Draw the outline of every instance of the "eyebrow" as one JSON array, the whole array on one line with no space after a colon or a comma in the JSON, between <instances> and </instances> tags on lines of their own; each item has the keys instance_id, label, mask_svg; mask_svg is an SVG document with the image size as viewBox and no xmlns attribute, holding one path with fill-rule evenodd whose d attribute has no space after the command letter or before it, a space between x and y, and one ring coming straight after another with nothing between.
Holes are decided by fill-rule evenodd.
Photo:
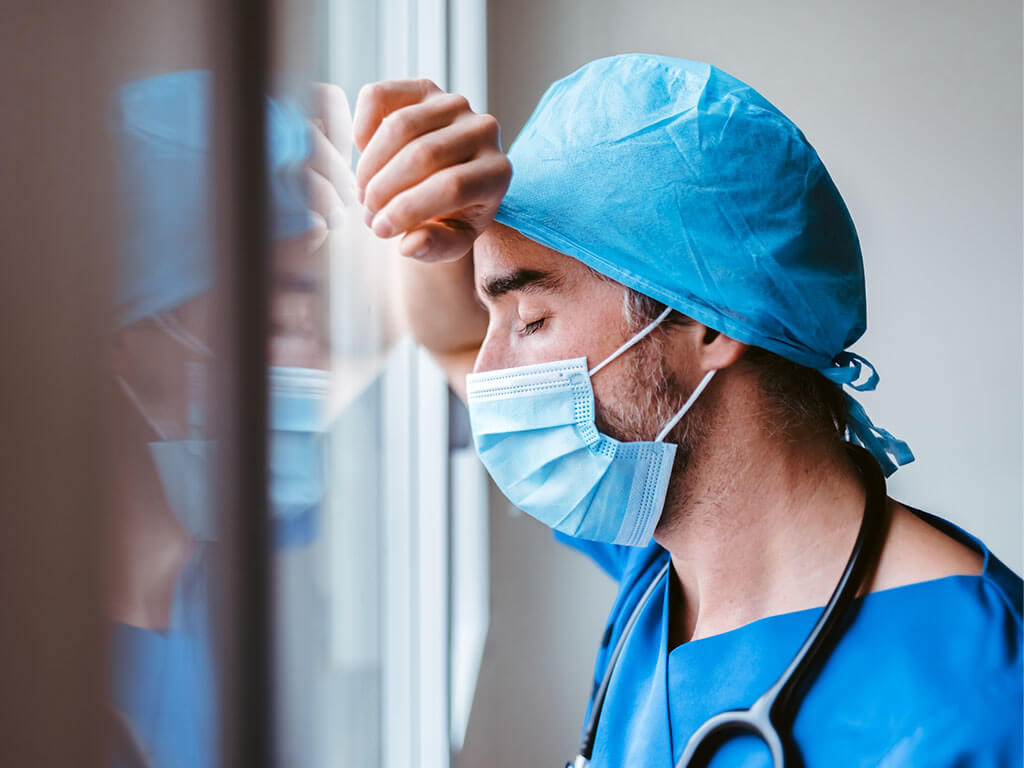
<instances>
[{"instance_id":1,"label":"eyebrow","mask_svg":"<svg viewBox=\"0 0 1024 768\"><path fill-rule=\"evenodd\" d=\"M565 281L562 276L538 270L526 269L517 269L510 272L487 279L482 286L482 294L493 300L510 292L517 291L526 293L545 292L554 292L563 286Z\"/></svg>"},{"instance_id":2,"label":"eyebrow","mask_svg":"<svg viewBox=\"0 0 1024 768\"><path fill-rule=\"evenodd\" d=\"M322 291L324 280L318 277L287 272L280 272L272 275L272 290L283 292L318 293Z\"/></svg>"}]
</instances>

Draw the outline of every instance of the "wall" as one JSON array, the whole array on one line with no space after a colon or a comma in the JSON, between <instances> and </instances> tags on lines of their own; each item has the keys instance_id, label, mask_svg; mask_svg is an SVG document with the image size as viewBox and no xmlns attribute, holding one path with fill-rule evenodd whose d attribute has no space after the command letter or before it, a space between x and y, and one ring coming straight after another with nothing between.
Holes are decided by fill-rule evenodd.
<instances>
[{"instance_id":1,"label":"wall","mask_svg":"<svg viewBox=\"0 0 1024 768\"><path fill-rule=\"evenodd\" d=\"M910 442L918 459L891 479L890 495L955 521L979 536L1018 573L1022 567L1021 406L1021 6L1006 0L970 3L945 0L841 3L790 0L700 3L674 0L491 0L489 10L490 107L501 123L508 146L548 84L591 59L620 52L643 51L709 61L753 85L792 118L815 145L846 200L860 233L868 278L869 330L855 349L873 361L883 378L879 390L862 398L873 420ZM539 524L509 516L499 501L492 513L492 629L461 766L559 765L570 757L577 739L600 630L612 596L612 583L574 554L563 554Z\"/></svg>"},{"instance_id":2,"label":"wall","mask_svg":"<svg viewBox=\"0 0 1024 768\"><path fill-rule=\"evenodd\" d=\"M0 353L4 374L0 380L0 514L2 518L0 618L0 765L43 768L104 766L103 735L109 716L100 706L105 685L105 626L100 613L103 582L102 533L108 498L104 484L106 374L105 305L95 299L108 291L113 245L110 234L112 180L107 173L107 100L111 79L110 47L126 9L115 0L90 3L17 4L6 8L0 30L0 97L4 112L0 136L0 327Z\"/></svg>"}]
</instances>

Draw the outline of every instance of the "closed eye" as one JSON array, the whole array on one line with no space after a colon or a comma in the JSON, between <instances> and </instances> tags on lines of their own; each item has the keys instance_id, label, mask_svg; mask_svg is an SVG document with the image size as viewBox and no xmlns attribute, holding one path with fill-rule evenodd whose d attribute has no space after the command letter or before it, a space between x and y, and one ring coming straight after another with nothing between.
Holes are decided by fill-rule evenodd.
<instances>
[{"instance_id":1,"label":"closed eye","mask_svg":"<svg viewBox=\"0 0 1024 768\"><path fill-rule=\"evenodd\" d=\"M525 325L520 333L524 336L533 334L543 326L546 318L542 318Z\"/></svg>"}]
</instances>

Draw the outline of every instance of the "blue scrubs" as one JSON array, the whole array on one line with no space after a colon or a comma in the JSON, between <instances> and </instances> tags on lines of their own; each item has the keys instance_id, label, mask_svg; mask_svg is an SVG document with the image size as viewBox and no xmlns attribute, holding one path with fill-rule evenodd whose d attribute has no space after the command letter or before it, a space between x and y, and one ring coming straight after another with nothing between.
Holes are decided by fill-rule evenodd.
<instances>
[{"instance_id":1,"label":"blue scrubs","mask_svg":"<svg viewBox=\"0 0 1024 768\"><path fill-rule=\"evenodd\" d=\"M1022 764L1022 581L976 539L947 521L919 512L922 518L984 555L984 571L978 576L957 575L875 592L858 599L855 617L824 666L820 667L801 701L792 731L806 768L846 766L1018 766ZM668 579L663 579L629 637L610 685L591 760L594 768L629 766L674 766L692 733L710 716L725 710L749 707L778 677L806 637L821 610L817 608L768 617L724 633L684 643L668 653ZM555 533L558 539L590 556L621 585L595 666L595 687L604 674L609 655L642 593L670 555L655 542L641 550L579 540ZM743 736L726 743L711 762L713 768L771 766L769 752L755 737Z\"/></svg>"},{"instance_id":2,"label":"blue scrubs","mask_svg":"<svg viewBox=\"0 0 1024 768\"><path fill-rule=\"evenodd\" d=\"M200 545L177 580L171 612L170 626L162 632L120 624L113 625L111 640L111 694L114 706L127 718L154 768L214 768L216 761L216 698L209 610L210 568L208 545ZM115 756L111 768L138 768Z\"/></svg>"}]
</instances>

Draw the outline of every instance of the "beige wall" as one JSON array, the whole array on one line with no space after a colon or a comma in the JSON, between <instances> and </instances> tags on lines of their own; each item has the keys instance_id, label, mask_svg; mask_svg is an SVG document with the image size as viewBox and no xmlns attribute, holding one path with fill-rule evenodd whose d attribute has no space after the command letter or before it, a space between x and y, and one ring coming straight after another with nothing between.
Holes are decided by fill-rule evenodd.
<instances>
[{"instance_id":1,"label":"beige wall","mask_svg":"<svg viewBox=\"0 0 1024 768\"><path fill-rule=\"evenodd\" d=\"M92 3L56 2L43 13L31 2L5 6L0 32L0 169L0 416L0 607L0 766L99 768L102 764L102 731L106 660L100 606L102 584L101 535L105 513L103 397L106 317L97 298L109 292L111 195L104 108L112 72L103 52L118 12L115 0Z\"/></svg>"},{"instance_id":2,"label":"beige wall","mask_svg":"<svg viewBox=\"0 0 1024 768\"><path fill-rule=\"evenodd\" d=\"M879 390L862 398L874 421L910 442L919 462L899 471L890 484L893 496L967 526L1018 572L1022 566L1021 513L1021 6L1010 1L848 2L723 0L713 3L658 0L494 0L489 3L490 106L501 122L508 146L548 84L593 58L632 50L709 61L750 83L795 120L816 147L848 203L860 233L868 278L869 331L856 349L874 362L883 378ZM610 582L576 555L562 553L539 523L509 516L499 502L492 513L492 630L461 766L555 766L572 756L586 700L591 666L613 590Z\"/></svg>"}]
</instances>

